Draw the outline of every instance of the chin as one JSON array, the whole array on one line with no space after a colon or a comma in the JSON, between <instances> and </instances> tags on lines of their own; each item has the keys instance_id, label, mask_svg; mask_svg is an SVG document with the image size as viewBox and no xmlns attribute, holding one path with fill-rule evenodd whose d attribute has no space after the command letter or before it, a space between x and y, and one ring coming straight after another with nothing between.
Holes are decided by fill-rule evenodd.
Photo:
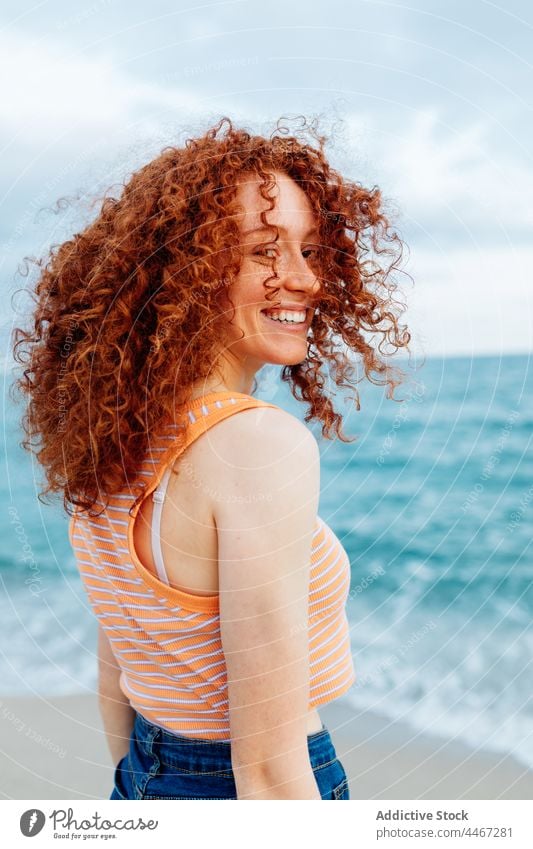
<instances>
[{"instance_id":1,"label":"chin","mask_svg":"<svg viewBox=\"0 0 533 849\"><path fill-rule=\"evenodd\" d=\"M283 351L277 350L272 352L265 361L266 364L285 366L296 365L304 361L307 356L307 345L305 345L299 353L295 351L292 353L288 352L284 355Z\"/></svg>"}]
</instances>

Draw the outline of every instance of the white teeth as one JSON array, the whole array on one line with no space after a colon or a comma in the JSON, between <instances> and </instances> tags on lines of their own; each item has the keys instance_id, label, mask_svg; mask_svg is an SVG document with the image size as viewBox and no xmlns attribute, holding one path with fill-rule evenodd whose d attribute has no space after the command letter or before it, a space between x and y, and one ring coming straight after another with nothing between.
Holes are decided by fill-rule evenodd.
<instances>
[{"instance_id":1,"label":"white teeth","mask_svg":"<svg viewBox=\"0 0 533 849\"><path fill-rule=\"evenodd\" d=\"M283 321L294 323L303 323L306 318L306 311L295 311L281 310L276 312L272 312L264 311L266 316L272 320Z\"/></svg>"}]
</instances>

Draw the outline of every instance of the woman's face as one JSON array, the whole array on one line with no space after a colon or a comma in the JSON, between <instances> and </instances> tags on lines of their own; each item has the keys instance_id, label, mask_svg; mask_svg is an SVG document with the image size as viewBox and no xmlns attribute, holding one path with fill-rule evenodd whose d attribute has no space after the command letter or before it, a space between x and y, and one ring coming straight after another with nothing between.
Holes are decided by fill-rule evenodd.
<instances>
[{"instance_id":1,"label":"woman's face","mask_svg":"<svg viewBox=\"0 0 533 849\"><path fill-rule=\"evenodd\" d=\"M292 178L281 172L274 172L276 187L271 193L275 198L275 206L266 216L267 221L279 227L279 241L273 242L273 231L265 230L260 218L261 211L269 209L269 202L262 197L259 190L260 177L251 173L243 177L237 191L237 199L245 211L238 219L243 257L239 272L227 291L235 308L233 319L231 306L227 307L225 328L226 334L224 355L235 367L238 361L248 374L252 374L266 363L288 365L300 363L307 357L307 333L312 320L320 284L312 267L318 250L319 236L316 219L307 196ZM273 274L269 258L276 257L277 279L269 280L268 287L280 287L272 301L267 300L266 294L271 292L262 285Z\"/></svg>"}]
</instances>

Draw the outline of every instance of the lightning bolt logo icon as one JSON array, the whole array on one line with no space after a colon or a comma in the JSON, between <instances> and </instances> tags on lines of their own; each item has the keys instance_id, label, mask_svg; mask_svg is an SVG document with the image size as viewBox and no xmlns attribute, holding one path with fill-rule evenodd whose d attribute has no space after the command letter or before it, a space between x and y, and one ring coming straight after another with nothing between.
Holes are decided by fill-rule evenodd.
<instances>
[{"instance_id":1,"label":"lightning bolt logo icon","mask_svg":"<svg viewBox=\"0 0 533 849\"><path fill-rule=\"evenodd\" d=\"M40 833L44 826L46 821L46 818L44 813L38 809L29 809L23 813L20 819L20 828L23 835L27 837L33 837Z\"/></svg>"}]
</instances>

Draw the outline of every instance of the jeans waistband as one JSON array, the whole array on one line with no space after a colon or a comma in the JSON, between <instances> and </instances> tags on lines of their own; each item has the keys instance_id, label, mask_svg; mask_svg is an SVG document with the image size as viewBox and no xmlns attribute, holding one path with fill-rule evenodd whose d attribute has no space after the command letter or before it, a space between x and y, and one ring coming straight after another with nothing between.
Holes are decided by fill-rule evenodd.
<instances>
[{"instance_id":1,"label":"jeans waistband","mask_svg":"<svg viewBox=\"0 0 533 849\"><path fill-rule=\"evenodd\" d=\"M188 763L194 768L200 760L204 768L211 766L216 770L225 769L231 772L231 740L206 740L172 733L152 723L137 712L133 734L138 744L150 754L157 757L161 762L171 766L182 767ZM336 759L335 750L328 729L323 724L322 729L307 736L310 759L313 768L327 764Z\"/></svg>"}]
</instances>

